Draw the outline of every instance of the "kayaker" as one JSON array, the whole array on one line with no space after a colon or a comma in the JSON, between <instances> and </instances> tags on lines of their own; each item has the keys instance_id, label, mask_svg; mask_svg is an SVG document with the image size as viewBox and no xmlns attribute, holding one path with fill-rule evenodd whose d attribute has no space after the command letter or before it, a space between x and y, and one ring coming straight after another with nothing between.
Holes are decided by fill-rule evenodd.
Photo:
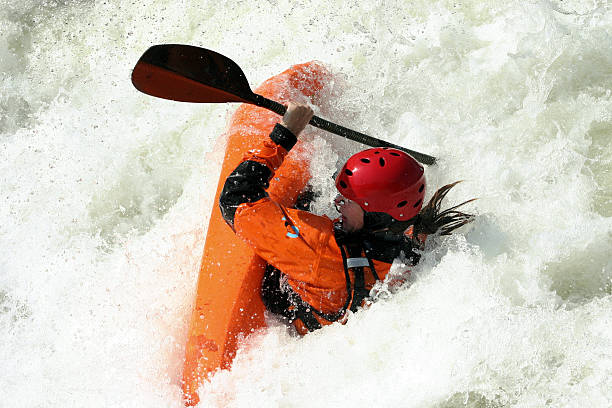
<instances>
[{"instance_id":1,"label":"kayaker","mask_svg":"<svg viewBox=\"0 0 612 408\"><path fill-rule=\"evenodd\" d=\"M306 105L290 103L281 123L277 124L266 141L250 150L240 165L228 176L220 197L220 207L224 218L238 236L247 242L268 264L262 287L262 296L268 309L283 316L293 323L299 333L304 334L343 319L349 311L357 311L367 299L375 281L384 280L394 259L401 256L413 266L417 263L427 235L436 233L447 234L472 220L472 216L456 210L461 204L440 212L440 203L455 183L440 188L423 208L426 181L423 167L409 155L396 149L378 148L368 149L352 156L336 176L336 186L340 193L334 203L341 216L335 220L300 209L286 207L270 199L266 191L269 182L287 154L297 142L297 138L313 116L313 110Z\"/></svg>"}]
</instances>

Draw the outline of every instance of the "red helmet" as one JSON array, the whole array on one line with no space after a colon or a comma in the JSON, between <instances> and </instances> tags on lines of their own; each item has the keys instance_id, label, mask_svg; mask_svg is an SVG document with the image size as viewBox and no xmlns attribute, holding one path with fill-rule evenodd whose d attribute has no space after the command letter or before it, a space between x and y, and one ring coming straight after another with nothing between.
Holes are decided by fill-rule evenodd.
<instances>
[{"instance_id":1,"label":"red helmet","mask_svg":"<svg viewBox=\"0 0 612 408\"><path fill-rule=\"evenodd\" d=\"M390 148L371 148L358 153L350 157L336 177L336 187L343 196L359 204L364 211L385 213L400 221L408 220L417 215L422 206L425 193L425 179L423 167L408 154L399 150Z\"/></svg>"}]
</instances>

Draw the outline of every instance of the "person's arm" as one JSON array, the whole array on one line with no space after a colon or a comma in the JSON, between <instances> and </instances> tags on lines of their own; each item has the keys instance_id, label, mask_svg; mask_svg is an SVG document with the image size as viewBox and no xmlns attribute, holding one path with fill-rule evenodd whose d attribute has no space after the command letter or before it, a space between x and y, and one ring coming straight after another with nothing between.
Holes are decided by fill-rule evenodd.
<instances>
[{"instance_id":1,"label":"person's arm","mask_svg":"<svg viewBox=\"0 0 612 408\"><path fill-rule=\"evenodd\" d=\"M219 200L221 212L226 222L233 228L236 211L241 204L256 202L269 196L266 191L275 171L279 168L287 154L297 141L297 137L308 123L313 115L312 109L306 105L299 105L290 103L281 123L276 125L269 137L260 147L249 151L242 162L227 178Z\"/></svg>"},{"instance_id":2,"label":"person's arm","mask_svg":"<svg viewBox=\"0 0 612 408\"><path fill-rule=\"evenodd\" d=\"M290 104L282 123L276 126L267 140L246 155L244 160L231 174L226 181L219 202L224 218L240 238L249 244L256 254L288 276L290 281L299 281L317 288L319 276L317 272L322 261L327 267L337 261L337 269L342 270L342 259L330 258L329 252L333 250L333 223L328 217L320 216L304 211L285 207L269 197L266 191L269 181L281 165L286 154L296 142L296 137L312 117L312 110L306 106L301 107Z\"/></svg>"}]
</instances>

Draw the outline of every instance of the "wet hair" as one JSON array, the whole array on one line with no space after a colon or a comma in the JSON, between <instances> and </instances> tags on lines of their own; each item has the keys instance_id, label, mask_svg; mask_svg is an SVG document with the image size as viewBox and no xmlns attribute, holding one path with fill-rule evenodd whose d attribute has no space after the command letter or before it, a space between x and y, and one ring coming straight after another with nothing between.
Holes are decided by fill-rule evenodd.
<instances>
[{"instance_id":1,"label":"wet hair","mask_svg":"<svg viewBox=\"0 0 612 408\"><path fill-rule=\"evenodd\" d=\"M456 229L474 220L474 215L456 210L460 207L476 199L471 199L449 208L441 211L441 206L444 199L448 193L459 181L453 183L446 185L437 190L430 200L420 211L416 216L406 221L397 221L387 214L383 213L365 213L365 224L370 233L378 234L382 233L403 234L406 229L413 225L413 236L420 234L424 234L431 235L437 233L441 235L449 235Z\"/></svg>"},{"instance_id":2,"label":"wet hair","mask_svg":"<svg viewBox=\"0 0 612 408\"><path fill-rule=\"evenodd\" d=\"M474 220L474 215L456 210L460 207L475 200L475 198L468 200L447 209L440 211L442 203L448 192L457 184L462 181L458 181L446 185L437 190L430 200L413 219L414 231L415 236L422 233L427 235L438 233L441 235L449 235L456 229Z\"/></svg>"}]
</instances>

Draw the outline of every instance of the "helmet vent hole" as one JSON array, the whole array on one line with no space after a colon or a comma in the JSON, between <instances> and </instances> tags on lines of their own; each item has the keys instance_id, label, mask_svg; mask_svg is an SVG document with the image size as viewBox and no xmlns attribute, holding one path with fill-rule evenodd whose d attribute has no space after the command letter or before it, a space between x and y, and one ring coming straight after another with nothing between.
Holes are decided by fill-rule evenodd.
<instances>
[{"instance_id":1,"label":"helmet vent hole","mask_svg":"<svg viewBox=\"0 0 612 408\"><path fill-rule=\"evenodd\" d=\"M403 201L397 204L397 208L399 208L404 207L407 203L407 201Z\"/></svg>"},{"instance_id":2,"label":"helmet vent hole","mask_svg":"<svg viewBox=\"0 0 612 408\"><path fill-rule=\"evenodd\" d=\"M422 200L420 198L414 205L413 207L416 208L421 204Z\"/></svg>"},{"instance_id":3,"label":"helmet vent hole","mask_svg":"<svg viewBox=\"0 0 612 408\"><path fill-rule=\"evenodd\" d=\"M374 154L380 154L380 152L379 151L375 151Z\"/></svg>"},{"instance_id":4,"label":"helmet vent hole","mask_svg":"<svg viewBox=\"0 0 612 408\"><path fill-rule=\"evenodd\" d=\"M349 176L352 176L353 174L354 173L350 170L349 169L345 169L345 174Z\"/></svg>"},{"instance_id":5,"label":"helmet vent hole","mask_svg":"<svg viewBox=\"0 0 612 408\"><path fill-rule=\"evenodd\" d=\"M395 156L399 156L401 155L396 152L391 152L388 154Z\"/></svg>"},{"instance_id":6,"label":"helmet vent hole","mask_svg":"<svg viewBox=\"0 0 612 408\"><path fill-rule=\"evenodd\" d=\"M370 159L366 158L361 158L360 161L364 163L370 163Z\"/></svg>"},{"instance_id":7,"label":"helmet vent hole","mask_svg":"<svg viewBox=\"0 0 612 408\"><path fill-rule=\"evenodd\" d=\"M379 160L379 163L381 167L384 167L386 163L385 162L384 158L381 157Z\"/></svg>"},{"instance_id":8,"label":"helmet vent hole","mask_svg":"<svg viewBox=\"0 0 612 408\"><path fill-rule=\"evenodd\" d=\"M347 188L347 184L343 181L341 180L339 183L342 188Z\"/></svg>"},{"instance_id":9,"label":"helmet vent hole","mask_svg":"<svg viewBox=\"0 0 612 408\"><path fill-rule=\"evenodd\" d=\"M419 193L423 192L424 188L424 184L422 184L419 189L419 191L418 189Z\"/></svg>"}]
</instances>

